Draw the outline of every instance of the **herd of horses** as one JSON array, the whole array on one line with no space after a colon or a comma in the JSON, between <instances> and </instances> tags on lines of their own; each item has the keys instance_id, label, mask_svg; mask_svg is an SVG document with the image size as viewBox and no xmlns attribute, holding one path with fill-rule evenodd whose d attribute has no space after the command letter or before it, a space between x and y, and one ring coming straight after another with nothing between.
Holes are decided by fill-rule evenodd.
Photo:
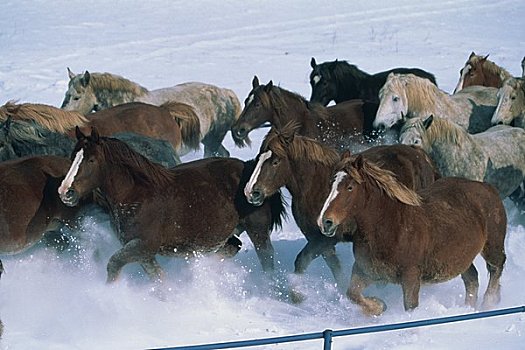
<instances>
[{"instance_id":1,"label":"herd of horses","mask_svg":"<svg viewBox=\"0 0 525 350\"><path fill-rule=\"evenodd\" d=\"M256 76L243 108L233 91L207 84L191 82L153 91L122 77L108 73L69 73L69 85L61 108L40 104L7 102L0 110L0 254L15 254L43 241L48 244L69 243L61 228L85 213L83 209L94 203L106 210L122 247L112 255L107 265L107 283L115 281L126 264L139 263L151 280L162 281L164 272L155 255L191 256L197 252L234 256L243 246L239 236L245 231L253 243L263 271L274 272L274 250L269 234L280 227L287 213L281 190L286 187L291 196L291 214L307 241L295 260L294 273L303 274L314 259L322 256L339 286L347 286L342 270L350 268L340 261L335 249L338 242L352 242L354 259L347 296L368 315L379 315L387 308L382 300L362 294L371 283L384 282L401 284L406 311L418 306L420 284L437 283L461 275L466 289L465 304L477 306L478 274L472 260L479 254L485 259L490 278L482 306L489 307L500 300L499 280L506 260L504 245L508 219L502 201L509 196L521 211L525 209L525 78L515 77L486 57L472 53L460 72L460 79L452 95L440 89L433 74L417 68L399 68L370 75L345 61L318 63L312 58L310 80L312 91L310 100L272 83L261 84ZM254 160L233 159L221 143L229 130L238 147L250 145L249 132L267 123L272 124ZM180 156L199 148L204 144L204 159L181 163ZM387 142L384 135L391 132L399 142ZM291 286L289 295L301 297Z\"/></svg>"}]
</instances>

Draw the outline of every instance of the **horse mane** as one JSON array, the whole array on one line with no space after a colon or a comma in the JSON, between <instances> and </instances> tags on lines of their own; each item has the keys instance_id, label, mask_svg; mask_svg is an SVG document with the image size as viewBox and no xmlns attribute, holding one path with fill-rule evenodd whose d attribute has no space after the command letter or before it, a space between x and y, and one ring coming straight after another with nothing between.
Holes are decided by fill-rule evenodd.
<instances>
[{"instance_id":1,"label":"horse mane","mask_svg":"<svg viewBox=\"0 0 525 350\"><path fill-rule=\"evenodd\" d=\"M21 143L34 143L42 145L46 143L45 136L44 134L46 130L44 130L42 126L32 121L18 120L13 120L9 127L9 136L15 141Z\"/></svg>"},{"instance_id":2,"label":"horse mane","mask_svg":"<svg viewBox=\"0 0 525 350\"><path fill-rule=\"evenodd\" d=\"M429 140L431 145L437 139L443 140L448 143L457 144L462 144L470 140L471 136L466 130L452 121L434 116L432 123L428 129L426 129L424 133ZM414 118L406 121L402 128L401 133L408 128L413 127L424 129L423 123L423 119L419 118Z\"/></svg>"},{"instance_id":3,"label":"horse mane","mask_svg":"<svg viewBox=\"0 0 525 350\"><path fill-rule=\"evenodd\" d=\"M263 105L268 106L273 105L276 113L280 116L284 113L286 113L286 106L289 106L289 99L295 100L299 102L311 113L324 120L329 119L329 113L325 107L317 103L311 103L305 98L299 94L282 88L281 87L273 86L270 92L265 94L261 94L261 101Z\"/></svg>"},{"instance_id":4,"label":"horse mane","mask_svg":"<svg viewBox=\"0 0 525 350\"><path fill-rule=\"evenodd\" d=\"M512 74L502 67L480 55L472 55L466 63L473 66L475 65L479 65L482 61L483 69L490 73L494 75L499 76L502 82L508 78L512 78Z\"/></svg>"},{"instance_id":5,"label":"horse mane","mask_svg":"<svg viewBox=\"0 0 525 350\"><path fill-rule=\"evenodd\" d=\"M148 160L148 159L135 151L124 142L114 138L106 137L100 137L100 143L102 151L107 162L113 167L117 167L126 170L127 174L137 182L141 184L156 186L170 186L175 175L169 170L160 165Z\"/></svg>"},{"instance_id":6,"label":"horse mane","mask_svg":"<svg viewBox=\"0 0 525 350\"><path fill-rule=\"evenodd\" d=\"M0 120L5 120L10 116L16 120L29 120L34 121L50 131L64 134L65 133L76 126L83 126L89 121L81 114L77 112L63 110L49 105L28 103L17 104L13 101L8 101L6 104L0 107Z\"/></svg>"},{"instance_id":7,"label":"horse mane","mask_svg":"<svg viewBox=\"0 0 525 350\"><path fill-rule=\"evenodd\" d=\"M404 91L411 110L419 111L423 114L437 114L436 111L447 111L454 110L449 99L449 95L441 90L428 79L421 78L413 74L391 74L382 88L379 95L383 95L387 91L400 93L399 92Z\"/></svg>"},{"instance_id":8,"label":"horse mane","mask_svg":"<svg viewBox=\"0 0 525 350\"><path fill-rule=\"evenodd\" d=\"M106 73L90 73L90 81L89 85L93 88L94 91L118 91L128 93L135 97L139 97L145 95L149 92L148 89L142 86L123 77L118 75L105 72Z\"/></svg>"},{"instance_id":9,"label":"horse mane","mask_svg":"<svg viewBox=\"0 0 525 350\"><path fill-rule=\"evenodd\" d=\"M272 128L263 141L262 145L262 149L267 149L271 148L274 153L281 157L288 157L295 160L300 159L307 160L312 162L319 163L325 166L333 166L339 159L339 155L337 151L310 138L296 134L300 127L299 123L291 121L281 128Z\"/></svg>"},{"instance_id":10,"label":"horse mane","mask_svg":"<svg viewBox=\"0 0 525 350\"><path fill-rule=\"evenodd\" d=\"M390 171L382 168L378 165L372 162L363 159L363 166L359 169L352 165L356 157L357 156L352 156L341 161L340 168L349 174L357 183L361 184L367 179L371 180L374 183L386 194L391 198L399 201L405 204L413 206L421 206L422 200L420 196L414 191L410 189L396 179L396 175Z\"/></svg>"},{"instance_id":11,"label":"horse mane","mask_svg":"<svg viewBox=\"0 0 525 350\"><path fill-rule=\"evenodd\" d=\"M334 79L335 81L340 82L347 80L347 77L352 77L352 80L356 81L366 79L369 75L369 74L361 70L355 65L351 64L344 60L340 61L336 60L331 62L326 62L319 65L323 74L328 74L329 77Z\"/></svg>"}]
</instances>

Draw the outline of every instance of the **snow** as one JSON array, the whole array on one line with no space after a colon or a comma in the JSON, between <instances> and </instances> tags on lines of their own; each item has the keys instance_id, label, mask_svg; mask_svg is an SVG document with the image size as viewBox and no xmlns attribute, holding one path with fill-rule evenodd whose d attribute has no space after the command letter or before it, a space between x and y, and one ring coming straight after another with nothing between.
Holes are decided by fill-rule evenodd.
<instances>
[{"instance_id":1,"label":"snow","mask_svg":"<svg viewBox=\"0 0 525 350\"><path fill-rule=\"evenodd\" d=\"M255 73L263 83L272 81L309 98L310 57L320 62L336 59L346 59L370 73L398 66L420 67L434 73L442 90L453 92L461 68L471 51L489 56L518 77L525 44L525 3L521 0L483 1L479 0L427 1L404 0L247 1L89 0L2 0L0 15L0 103L11 99L60 106L68 82L66 66L77 73L85 71L116 73L151 89L171 86L185 81L201 81L233 89L242 102L247 96ZM127 267L118 283L105 285L105 262L119 246L104 215L96 213L86 217L74 249L61 254L39 247L19 255L2 257L6 271L0 283L0 316L6 327L0 349L136 349L240 340L407 321L475 312L463 305L464 289L461 279L421 288L420 305L414 312L404 312L400 287L392 285L369 288L369 292L384 298L389 308L381 317L367 318L337 288L324 262L316 259L301 280L292 275L294 258L306 242L291 218L281 231L272 235L280 277L276 282L262 273L251 244L243 234L244 249L233 259L222 261L210 256L193 259L160 258L168 277L161 289L149 283L135 264ZM525 315L514 315L476 321L379 334L334 338L333 349L523 349L525 342ZM525 228L516 221L514 208L507 202L510 221L506 245L508 259L502 279L502 307L525 305ZM266 129L252 133L253 148L237 149L228 133L225 144L235 158L254 158ZM301 304L292 304L282 295L286 278L294 281L308 298ZM321 340L261 347L257 349L321 349ZM339 244L338 251L348 271L353 261L350 244ZM487 284L487 274L481 257L475 261L480 273L480 299ZM203 151L183 157L185 161L200 158Z\"/></svg>"}]
</instances>

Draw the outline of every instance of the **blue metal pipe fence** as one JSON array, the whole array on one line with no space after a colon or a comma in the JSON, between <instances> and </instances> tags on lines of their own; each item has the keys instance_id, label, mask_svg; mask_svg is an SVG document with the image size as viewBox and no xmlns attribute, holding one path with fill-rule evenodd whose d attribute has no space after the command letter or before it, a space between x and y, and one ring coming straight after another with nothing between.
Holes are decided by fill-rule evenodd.
<instances>
[{"instance_id":1,"label":"blue metal pipe fence","mask_svg":"<svg viewBox=\"0 0 525 350\"><path fill-rule=\"evenodd\" d=\"M335 331L328 329L322 332L268 338L208 344L184 346L152 349L150 350L205 350L228 349L285 343L319 339L323 339L323 350L331 350L332 338L342 336L374 333L435 325L478 319L500 316L525 312L525 306L516 307L475 313L423 320L375 326L362 327Z\"/></svg>"}]
</instances>

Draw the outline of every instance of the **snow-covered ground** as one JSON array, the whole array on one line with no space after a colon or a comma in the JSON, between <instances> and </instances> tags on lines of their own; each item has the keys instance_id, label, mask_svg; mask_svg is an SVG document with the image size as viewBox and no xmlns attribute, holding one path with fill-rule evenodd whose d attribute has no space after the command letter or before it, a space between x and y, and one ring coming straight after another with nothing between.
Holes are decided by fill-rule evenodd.
<instances>
[{"instance_id":1,"label":"snow-covered ground","mask_svg":"<svg viewBox=\"0 0 525 350\"><path fill-rule=\"evenodd\" d=\"M441 88L451 93L457 81L458 71L472 51L487 55L515 75L521 75L520 61L525 53L525 2L521 0L380 1L360 0L291 1L131 0L1 0L0 13L0 104L10 99L60 105L68 83L66 66L74 71L109 72L119 74L152 89L189 81L201 81L233 89L243 101L249 91L254 73L265 83L270 79L288 89L309 97L309 62L312 55L320 62L337 58L349 60L370 73L398 66L421 67L435 74ZM2 257L6 271L0 283L0 316L6 326L0 349L136 349L249 339L372 325L468 313L475 311L463 306L464 288L460 277L443 284L422 287L420 307L410 314L403 310L400 286L374 287L369 291L383 298L390 308L379 318L367 318L338 291L324 263L316 260L299 283L307 298L303 304L293 305L280 296L283 285L273 283L262 273L250 242L243 236L244 248L232 261L217 261L213 256L191 260L160 258L167 273L166 285L160 292L145 280L137 266L128 266L118 284L104 285L106 260L120 246L108 228L107 217L97 215L86 218L76 244L78 249L61 254L38 247L18 256ZM523 349L525 345L525 315L517 315L412 330L334 339L333 349ZM514 221L515 214L509 204L510 220L506 245L508 259L502 280L502 307L525 305L525 228ZM280 274L288 278L296 255L306 242L291 218L280 232L272 234ZM236 149L228 133L225 144L235 158L247 159L254 157L266 129L252 133L253 148ZM321 340L258 348L277 349L321 349ZM352 266L351 245L339 245L338 250L346 266ZM482 259L475 260L481 277L480 296L486 287L487 275ZM198 159L203 152L185 156L185 160Z\"/></svg>"}]
</instances>

